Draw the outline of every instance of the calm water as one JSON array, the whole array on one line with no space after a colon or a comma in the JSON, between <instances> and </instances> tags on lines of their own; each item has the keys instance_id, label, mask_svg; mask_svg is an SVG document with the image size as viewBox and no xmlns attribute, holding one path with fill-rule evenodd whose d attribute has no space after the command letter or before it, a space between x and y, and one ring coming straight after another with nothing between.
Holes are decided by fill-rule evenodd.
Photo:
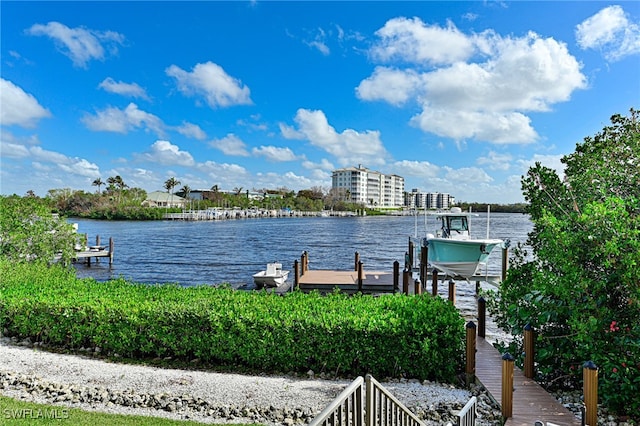
<instances>
[{"instance_id":1,"label":"calm water","mask_svg":"<svg viewBox=\"0 0 640 426\"><path fill-rule=\"evenodd\" d=\"M115 243L114 263L110 266L105 259L88 267L82 263L76 265L79 276L105 280L121 276L132 281L144 283L177 283L188 285L230 283L235 287L254 285L251 275L265 268L266 262L281 261L286 269L292 269L293 263L304 250L309 251L310 269L352 269L354 260L354 253L358 251L366 270L391 271L396 259L402 266L409 239L417 229L419 237L425 234L425 217L385 217L320 218L270 218L214 221L210 222L158 221L143 222L133 221L100 221L71 219L79 225L78 233L87 233L91 245L99 234L104 245L113 236ZM524 243L532 225L527 215L491 213L489 237L493 238L510 239L513 247L519 241ZM486 213L471 218L472 234L477 237L486 237ZM500 270L500 249L495 249L489 259L489 273L498 274ZM429 217L426 226L430 233L435 227L435 218Z\"/></svg>"}]
</instances>

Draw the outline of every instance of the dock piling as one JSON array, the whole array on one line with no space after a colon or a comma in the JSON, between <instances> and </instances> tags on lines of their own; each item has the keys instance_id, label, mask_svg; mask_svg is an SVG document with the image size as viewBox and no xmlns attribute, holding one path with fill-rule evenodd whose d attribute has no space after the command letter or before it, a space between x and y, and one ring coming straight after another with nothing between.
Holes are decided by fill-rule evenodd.
<instances>
[{"instance_id":1,"label":"dock piling","mask_svg":"<svg viewBox=\"0 0 640 426\"><path fill-rule=\"evenodd\" d=\"M590 426L596 426L598 423L597 409L598 393L598 368L593 361L586 361L583 366L583 393L585 414L582 423Z\"/></svg>"},{"instance_id":2,"label":"dock piling","mask_svg":"<svg viewBox=\"0 0 640 426\"><path fill-rule=\"evenodd\" d=\"M486 329L486 300L481 296L478 300L478 336L484 338Z\"/></svg>"},{"instance_id":3,"label":"dock piling","mask_svg":"<svg viewBox=\"0 0 640 426\"><path fill-rule=\"evenodd\" d=\"M507 352L502 357L502 383L501 402L502 416L505 420L513 416L513 395L514 389L513 385L514 381L514 357Z\"/></svg>"},{"instance_id":4,"label":"dock piling","mask_svg":"<svg viewBox=\"0 0 640 426\"><path fill-rule=\"evenodd\" d=\"M527 323L524 328L524 350L525 354L524 363L524 373L525 377L532 379L534 378L534 360L535 356L534 339L534 332L531 325Z\"/></svg>"},{"instance_id":5,"label":"dock piling","mask_svg":"<svg viewBox=\"0 0 640 426\"><path fill-rule=\"evenodd\" d=\"M435 269L433 269L432 274L432 296L434 296L434 297L438 295L438 271Z\"/></svg>"},{"instance_id":6,"label":"dock piling","mask_svg":"<svg viewBox=\"0 0 640 426\"><path fill-rule=\"evenodd\" d=\"M400 290L399 289L399 263L396 259L393 264L393 292L395 293Z\"/></svg>"},{"instance_id":7,"label":"dock piling","mask_svg":"<svg viewBox=\"0 0 640 426\"><path fill-rule=\"evenodd\" d=\"M449 290L448 299L455 307L456 299L456 285L454 280L449 280Z\"/></svg>"},{"instance_id":8,"label":"dock piling","mask_svg":"<svg viewBox=\"0 0 640 426\"><path fill-rule=\"evenodd\" d=\"M476 356L476 326L472 321L468 321L466 328L466 370L465 368L466 376L466 385L469 386L474 379L475 374Z\"/></svg>"}]
</instances>

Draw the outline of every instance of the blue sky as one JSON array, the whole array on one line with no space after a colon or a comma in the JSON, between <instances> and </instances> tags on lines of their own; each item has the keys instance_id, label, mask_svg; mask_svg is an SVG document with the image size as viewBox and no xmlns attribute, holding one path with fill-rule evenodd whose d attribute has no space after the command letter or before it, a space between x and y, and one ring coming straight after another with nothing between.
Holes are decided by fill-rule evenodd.
<instances>
[{"instance_id":1,"label":"blue sky","mask_svg":"<svg viewBox=\"0 0 640 426\"><path fill-rule=\"evenodd\" d=\"M562 171L560 158L610 123L610 117L640 107L640 2L364 2L206 2L19 2L1 1L0 193L24 195L29 189L44 197L49 189L69 188L95 192L94 179L120 175L126 184L149 191L160 190L170 176L193 189L277 189L330 188L333 169L359 165L405 178L406 190L449 193L461 201L511 203L523 201L519 179L535 161Z\"/></svg>"}]
</instances>

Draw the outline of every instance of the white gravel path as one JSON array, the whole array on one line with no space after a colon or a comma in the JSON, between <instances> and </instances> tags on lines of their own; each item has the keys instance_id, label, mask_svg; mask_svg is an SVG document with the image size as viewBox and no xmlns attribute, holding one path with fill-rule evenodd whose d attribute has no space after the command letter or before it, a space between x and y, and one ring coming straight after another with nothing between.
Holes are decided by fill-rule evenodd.
<instances>
[{"instance_id":1,"label":"white gravel path","mask_svg":"<svg viewBox=\"0 0 640 426\"><path fill-rule=\"evenodd\" d=\"M91 357L53 353L26 345L21 346L5 337L0 339L0 374L5 377L0 384L0 394L36 402L52 403L43 393L8 385L7 375L20 375L29 380L78 387L95 388L138 395L145 394L200 398L215 407L238 407L239 412L244 407L266 407L276 411L282 409L291 411L298 410L316 415L351 382L346 380L330 380L313 377L302 378L262 375L255 376L163 368L115 363ZM425 410L454 405L460 407L472 396L469 391L435 383L411 381L382 383L401 401L409 407L421 407ZM252 422L251 417L217 418L195 410L177 410L173 412L147 408L134 408L111 403L61 401L66 405L87 409L116 413L149 415L180 419L188 418L207 423ZM274 424L293 424L285 419L262 419L261 423Z\"/></svg>"}]
</instances>

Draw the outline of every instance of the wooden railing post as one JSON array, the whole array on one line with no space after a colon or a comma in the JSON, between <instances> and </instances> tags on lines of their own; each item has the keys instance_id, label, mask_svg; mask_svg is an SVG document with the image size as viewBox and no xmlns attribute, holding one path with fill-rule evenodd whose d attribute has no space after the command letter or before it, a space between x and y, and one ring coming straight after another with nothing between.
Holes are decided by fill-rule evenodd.
<instances>
[{"instance_id":1,"label":"wooden railing post","mask_svg":"<svg viewBox=\"0 0 640 426\"><path fill-rule=\"evenodd\" d=\"M501 400L502 416L505 420L513 416L513 395L514 387L513 389L514 369L514 358L509 353L505 353L502 357L502 377Z\"/></svg>"},{"instance_id":2,"label":"wooden railing post","mask_svg":"<svg viewBox=\"0 0 640 426\"><path fill-rule=\"evenodd\" d=\"M422 293L422 287L421 283L419 279L416 279L414 282L414 295L421 295Z\"/></svg>"},{"instance_id":3,"label":"wooden railing post","mask_svg":"<svg viewBox=\"0 0 640 426\"><path fill-rule=\"evenodd\" d=\"M305 273L308 271L309 267L309 255L307 251L304 251L304 271Z\"/></svg>"},{"instance_id":4,"label":"wooden railing post","mask_svg":"<svg viewBox=\"0 0 640 426\"><path fill-rule=\"evenodd\" d=\"M583 369L583 395L585 407L585 417L583 423L589 426L597 426L598 422L597 410L598 392L598 368L593 361L584 362Z\"/></svg>"},{"instance_id":5,"label":"wooden railing post","mask_svg":"<svg viewBox=\"0 0 640 426\"><path fill-rule=\"evenodd\" d=\"M449 282L449 291L448 298L451 303L455 306L456 298L456 286L455 281L451 280Z\"/></svg>"},{"instance_id":6,"label":"wooden railing post","mask_svg":"<svg viewBox=\"0 0 640 426\"><path fill-rule=\"evenodd\" d=\"M409 268L412 269L413 267L414 261L413 257L414 253L414 246L412 241L410 239L409 242L409 248L408 252L409 258Z\"/></svg>"},{"instance_id":7,"label":"wooden railing post","mask_svg":"<svg viewBox=\"0 0 640 426\"><path fill-rule=\"evenodd\" d=\"M304 272L305 266L305 256L306 252L303 251L302 255L301 253L300 264L300 276L303 276L305 271Z\"/></svg>"},{"instance_id":8,"label":"wooden railing post","mask_svg":"<svg viewBox=\"0 0 640 426\"><path fill-rule=\"evenodd\" d=\"M400 290L399 289L399 262L396 260L393 265L393 292L395 293Z\"/></svg>"},{"instance_id":9,"label":"wooden railing post","mask_svg":"<svg viewBox=\"0 0 640 426\"><path fill-rule=\"evenodd\" d=\"M486 330L486 300L481 296L478 300L478 336L484 338Z\"/></svg>"},{"instance_id":10,"label":"wooden railing post","mask_svg":"<svg viewBox=\"0 0 640 426\"><path fill-rule=\"evenodd\" d=\"M297 289L299 289L300 274L299 267L299 263L297 259L294 262L294 267L293 265L294 271L294 287Z\"/></svg>"},{"instance_id":11,"label":"wooden railing post","mask_svg":"<svg viewBox=\"0 0 640 426\"><path fill-rule=\"evenodd\" d=\"M535 348L534 345L534 332L530 324L528 322L524 328L524 350L525 354L524 365L524 376L533 380L534 374Z\"/></svg>"},{"instance_id":12,"label":"wooden railing post","mask_svg":"<svg viewBox=\"0 0 640 426\"><path fill-rule=\"evenodd\" d=\"M363 262L361 261L359 261L357 265L358 277L358 291L361 292L362 292L363 282Z\"/></svg>"},{"instance_id":13,"label":"wooden railing post","mask_svg":"<svg viewBox=\"0 0 640 426\"><path fill-rule=\"evenodd\" d=\"M356 251L355 254L354 270L357 271L358 271L358 265L360 261L360 255L358 251Z\"/></svg>"},{"instance_id":14,"label":"wooden railing post","mask_svg":"<svg viewBox=\"0 0 640 426\"><path fill-rule=\"evenodd\" d=\"M433 269L432 274L432 294L434 297L438 295L438 271L435 269Z\"/></svg>"},{"instance_id":15,"label":"wooden railing post","mask_svg":"<svg viewBox=\"0 0 640 426\"><path fill-rule=\"evenodd\" d=\"M469 321L466 326L466 370L465 368L466 376L466 383L469 387L472 381L475 375L476 361L476 326L473 321Z\"/></svg>"},{"instance_id":16,"label":"wooden railing post","mask_svg":"<svg viewBox=\"0 0 640 426\"><path fill-rule=\"evenodd\" d=\"M403 274L403 293L408 295L409 293L409 281L411 273L411 271L407 269L404 269Z\"/></svg>"}]
</instances>

